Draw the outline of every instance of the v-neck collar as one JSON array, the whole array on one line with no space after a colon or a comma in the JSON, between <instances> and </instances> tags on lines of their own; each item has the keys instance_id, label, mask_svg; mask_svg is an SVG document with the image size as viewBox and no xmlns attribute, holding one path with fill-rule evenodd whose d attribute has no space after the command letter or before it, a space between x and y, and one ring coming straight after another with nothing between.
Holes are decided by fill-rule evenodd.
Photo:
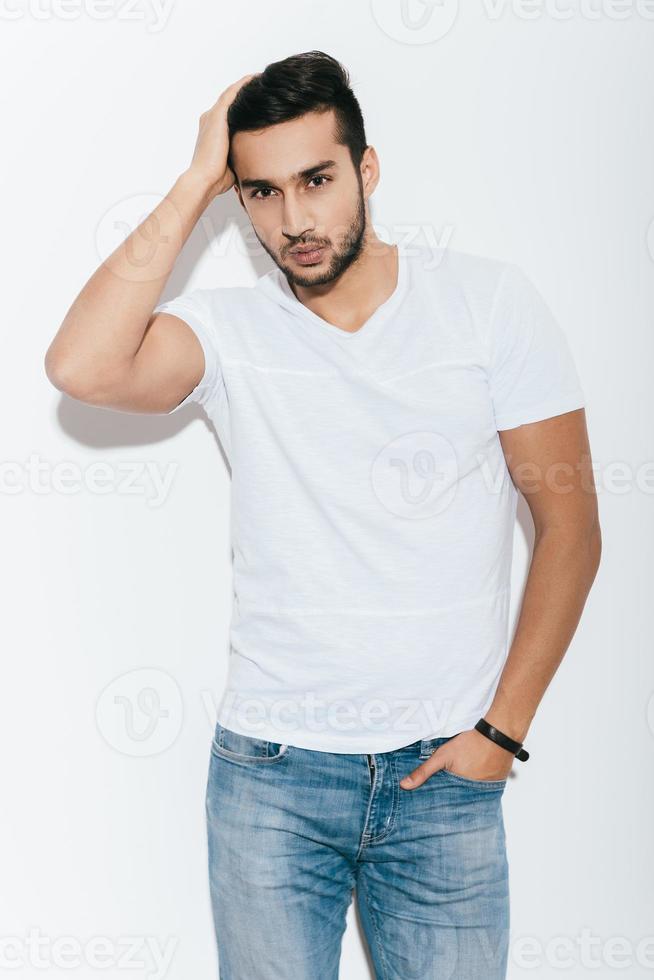
<instances>
[{"instance_id":1,"label":"v-neck collar","mask_svg":"<svg viewBox=\"0 0 654 980\"><path fill-rule=\"evenodd\" d=\"M295 314L303 318L336 339L345 343L355 342L358 338L369 335L377 327L387 320L401 302L407 290L409 278L408 258L399 245L396 245L398 260L397 280L395 288L388 298L380 304L367 320L356 331L348 331L325 320L300 301L295 295L283 271L277 266L259 279L259 284L270 297Z\"/></svg>"}]
</instances>

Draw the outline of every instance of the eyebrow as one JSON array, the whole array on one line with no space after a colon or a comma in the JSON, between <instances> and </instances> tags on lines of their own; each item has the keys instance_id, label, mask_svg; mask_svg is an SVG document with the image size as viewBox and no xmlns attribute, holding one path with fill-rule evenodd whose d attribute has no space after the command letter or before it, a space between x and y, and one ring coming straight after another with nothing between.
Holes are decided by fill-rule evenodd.
<instances>
[{"instance_id":1,"label":"eyebrow","mask_svg":"<svg viewBox=\"0 0 654 980\"><path fill-rule=\"evenodd\" d=\"M321 171L333 168L337 166L337 162L333 160L325 160L309 168L307 168L291 175L290 180L296 182L309 178ZM258 179L244 179L240 181L241 188L261 188L274 186L274 180Z\"/></svg>"}]
</instances>

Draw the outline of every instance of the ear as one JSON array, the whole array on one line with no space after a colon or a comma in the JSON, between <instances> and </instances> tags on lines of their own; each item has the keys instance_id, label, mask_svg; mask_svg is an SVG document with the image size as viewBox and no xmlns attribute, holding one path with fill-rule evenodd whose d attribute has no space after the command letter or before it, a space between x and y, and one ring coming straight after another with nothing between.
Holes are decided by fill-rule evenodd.
<instances>
[{"instance_id":1,"label":"ear","mask_svg":"<svg viewBox=\"0 0 654 980\"><path fill-rule=\"evenodd\" d=\"M380 169L379 160L374 146L368 145L363 154L360 166L361 177L363 188L364 197L367 198L373 193L379 181L380 175Z\"/></svg>"}]
</instances>

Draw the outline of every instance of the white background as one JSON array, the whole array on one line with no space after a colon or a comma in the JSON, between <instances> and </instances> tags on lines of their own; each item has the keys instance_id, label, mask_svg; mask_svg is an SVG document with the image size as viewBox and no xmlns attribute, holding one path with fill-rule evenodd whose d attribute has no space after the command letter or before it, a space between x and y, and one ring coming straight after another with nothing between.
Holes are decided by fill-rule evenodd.
<instances>
[{"instance_id":1,"label":"white background","mask_svg":"<svg viewBox=\"0 0 654 980\"><path fill-rule=\"evenodd\" d=\"M225 678L231 593L228 499L230 475L213 430L194 407L169 418L98 410L60 395L44 377L43 354L73 300L97 265L148 212L190 162L200 115L230 82L290 54L319 47L346 64L382 167L372 215L379 234L390 241L442 244L519 263L539 287L567 333L584 390L603 529L603 562L572 644L546 694L526 740L532 759L516 765L503 800L511 873L512 935L509 977L649 977L654 969L653 820L654 723L651 594L652 516L652 411L653 185L654 5L573 0L540 6L469 1L459 12L449 0L431 7L395 2L171 3L159 11L144 0L133 4L2 0L0 23L3 224L2 493L3 680L0 689L1 786L0 835L2 964L8 976L212 980L217 974L205 862L204 792L214 712ZM246 218L232 193L213 202L183 250L162 299L197 285L248 284L271 266L266 254L245 244ZM343 946L341 977L354 980L370 976L353 906ZM521 500L515 558L514 614L523 584L533 535L528 510ZM144 466L173 482L160 491ZM153 946L173 957L157 971ZM139 481L124 484L130 465Z\"/></svg>"}]
</instances>

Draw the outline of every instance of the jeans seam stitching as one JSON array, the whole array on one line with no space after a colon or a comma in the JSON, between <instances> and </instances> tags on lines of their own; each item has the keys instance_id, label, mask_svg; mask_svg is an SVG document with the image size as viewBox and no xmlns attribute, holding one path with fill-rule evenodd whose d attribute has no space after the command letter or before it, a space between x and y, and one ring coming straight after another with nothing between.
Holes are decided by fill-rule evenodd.
<instances>
[{"instance_id":1,"label":"jeans seam stitching","mask_svg":"<svg viewBox=\"0 0 654 980\"><path fill-rule=\"evenodd\" d=\"M472 785L476 785L494 787L502 785L506 783L506 779L493 780L475 779L462 776L443 767L443 769L436 772L441 771L456 779Z\"/></svg>"},{"instance_id":2,"label":"jeans seam stitching","mask_svg":"<svg viewBox=\"0 0 654 980\"><path fill-rule=\"evenodd\" d=\"M378 774L379 770L376 764L374 771L373 779L369 791L369 798L358 850L354 860L359 859L365 847L370 841L366 839L368 826L371 818L374 800L374 794L378 779ZM366 765L368 764L366 760Z\"/></svg>"},{"instance_id":3,"label":"jeans seam stitching","mask_svg":"<svg viewBox=\"0 0 654 980\"><path fill-rule=\"evenodd\" d=\"M224 745L224 737L226 729L223 725L218 722L216 726L217 730L214 734L211 747L212 753L220 758L231 758L237 761L242 761L250 763L256 763L263 762L270 763L275 762L284 757L288 753L289 745L285 743L280 743L280 750L273 756L269 755L271 740L265 740L265 752L255 755L249 755L233 751Z\"/></svg>"},{"instance_id":4,"label":"jeans seam stitching","mask_svg":"<svg viewBox=\"0 0 654 980\"><path fill-rule=\"evenodd\" d=\"M399 800L399 784L397 778L397 769L394 756L391 754L389 758L389 765L391 769L391 784L393 788L393 799L391 805L388 824L374 837L370 837L369 844L377 843L387 838L393 829L398 808Z\"/></svg>"},{"instance_id":5,"label":"jeans seam stitching","mask_svg":"<svg viewBox=\"0 0 654 980\"><path fill-rule=\"evenodd\" d=\"M359 881L371 921L376 942L383 971L383 977L379 980L388 980L388 968L380 932L375 914L371 904L367 888L365 881L365 877L362 876Z\"/></svg>"},{"instance_id":6,"label":"jeans seam stitching","mask_svg":"<svg viewBox=\"0 0 654 980\"><path fill-rule=\"evenodd\" d=\"M288 753L289 746L287 745L275 755L271 756L265 755L250 755L238 753L226 748L222 744L214 742L211 747L213 754L221 758L232 759L255 765L263 764L272 764L286 757Z\"/></svg>"}]
</instances>

